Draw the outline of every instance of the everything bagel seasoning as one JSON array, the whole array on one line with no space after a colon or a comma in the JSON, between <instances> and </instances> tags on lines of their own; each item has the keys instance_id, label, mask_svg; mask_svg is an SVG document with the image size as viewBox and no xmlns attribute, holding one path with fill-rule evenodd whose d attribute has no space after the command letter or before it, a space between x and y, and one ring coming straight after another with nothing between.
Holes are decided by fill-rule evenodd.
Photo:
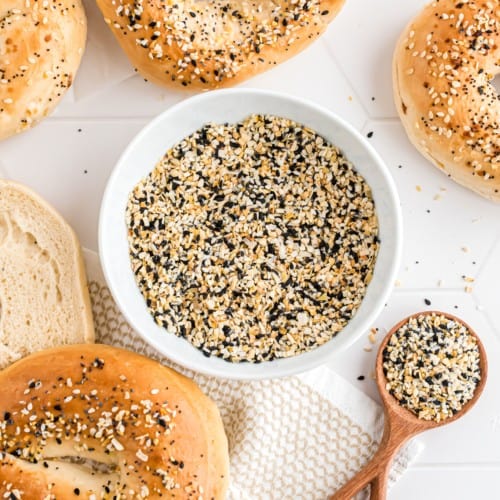
<instances>
[{"instance_id":1,"label":"everything bagel seasoning","mask_svg":"<svg viewBox=\"0 0 500 500\"><path fill-rule=\"evenodd\" d=\"M443 315L433 313L412 318L393 334L383 352L383 370L387 381L386 388L398 401L400 405L411 411L421 419L439 421L452 417L471 399L481 378L480 367L480 353L476 339L464 324Z\"/></svg>"},{"instance_id":2,"label":"everything bagel seasoning","mask_svg":"<svg viewBox=\"0 0 500 500\"><path fill-rule=\"evenodd\" d=\"M138 184L130 195L126 212L131 263L139 288L156 323L190 342L208 356L217 356L232 362L258 362L300 354L323 344L342 330L358 309L371 278L379 246L377 217L369 186L335 147L313 131L290 120L273 116L253 115L236 124L208 124L170 149L149 175Z\"/></svg>"}]
</instances>

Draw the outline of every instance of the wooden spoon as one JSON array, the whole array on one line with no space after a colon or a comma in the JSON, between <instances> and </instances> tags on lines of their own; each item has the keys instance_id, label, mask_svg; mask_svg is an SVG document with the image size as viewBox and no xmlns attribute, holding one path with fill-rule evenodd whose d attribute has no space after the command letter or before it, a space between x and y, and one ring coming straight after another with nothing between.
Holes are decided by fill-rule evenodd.
<instances>
[{"instance_id":1,"label":"wooden spoon","mask_svg":"<svg viewBox=\"0 0 500 500\"><path fill-rule=\"evenodd\" d=\"M382 500L386 498L388 475L392 461L396 453L409 439L422 432L453 422L467 413L477 401L483 391L487 376L487 360L483 344L472 329L462 320L450 314L436 311L427 311L414 314L395 325L389 332L381 343L376 360L376 379L384 409L385 420L383 436L378 450L370 462L353 478L330 498L330 500L349 500L371 483L371 500ZM420 419L409 410L399 405L398 401L386 390L386 380L383 370L382 355L385 347L391 336L403 325L414 317L431 314L442 315L463 325L476 337L480 355L480 366L481 378L476 388L472 399L468 401L458 413L451 417L439 422Z\"/></svg>"}]
</instances>

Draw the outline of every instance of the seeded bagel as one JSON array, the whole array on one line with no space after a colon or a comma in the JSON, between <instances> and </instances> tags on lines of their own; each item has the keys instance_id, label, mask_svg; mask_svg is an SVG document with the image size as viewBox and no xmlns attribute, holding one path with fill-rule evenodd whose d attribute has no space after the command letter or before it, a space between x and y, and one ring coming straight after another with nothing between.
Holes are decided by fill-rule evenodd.
<instances>
[{"instance_id":1,"label":"seeded bagel","mask_svg":"<svg viewBox=\"0 0 500 500\"><path fill-rule=\"evenodd\" d=\"M93 344L69 346L43 351L19 361L0 373L1 396L0 401L0 498L24 498L32 500L73 499L117 499L161 498L223 500L228 482L228 448L221 419L215 404L201 392L194 382L148 358L114 347Z\"/></svg>"},{"instance_id":2,"label":"seeded bagel","mask_svg":"<svg viewBox=\"0 0 500 500\"><path fill-rule=\"evenodd\" d=\"M50 114L72 83L79 65L85 46L87 23L81 0L1 0L0 5L0 140L12 135L28 129Z\"/></svg>"},{"instance_id":3,"label":"seeded bagel","mask_svg":"<svg viewBox=\"0 0 500 500\"><path fill-rule=\"evenodd\" d=\"M500 71L500 6L498 0L484 0L459 2L455 0L437 0L426 7L408 26L403 33L395 51L393 72L395 103L409 138L423 155L457 182L489 199L500 201L500 102L498 92L491 82Z\"/></svg>"},{"instance_id":4,"label":"seeded bagel","mask_svg":"<svg viewBox=\"0 0 500 500\"><path fill-rule=\"evenodd\" d=\"M253 1L231 0L182 0L178 1L140 0L97 0L106 22L132 63L144 77L160 85L207 89L233 85L274 66L303 49L323 32L342 6L344 0L272 0Z\"/></svg>"}]
</instances>

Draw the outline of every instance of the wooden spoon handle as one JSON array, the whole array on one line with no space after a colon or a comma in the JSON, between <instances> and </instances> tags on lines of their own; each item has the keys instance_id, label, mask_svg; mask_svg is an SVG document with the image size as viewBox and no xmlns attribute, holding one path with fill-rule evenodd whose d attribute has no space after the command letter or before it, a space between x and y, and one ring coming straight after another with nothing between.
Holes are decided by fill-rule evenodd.
<instances>
[{"instance_id":1,"label":"wooden spoon handle","mask_svg":"<svg viewBox=\"0 0 500 500\"><path fill-rule=\"evenodd\" d=\"M372 481L370 487L370 500L385 500L387 496L387 491L388 479L393 457L391 457L382 468L379 473Z\"/></svg>"}]
</instances>

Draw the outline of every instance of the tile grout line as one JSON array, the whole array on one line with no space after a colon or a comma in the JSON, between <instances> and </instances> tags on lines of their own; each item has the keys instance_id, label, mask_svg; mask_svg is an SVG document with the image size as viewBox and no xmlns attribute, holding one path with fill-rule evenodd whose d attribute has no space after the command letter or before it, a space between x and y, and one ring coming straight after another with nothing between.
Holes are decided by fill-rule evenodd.
<instances>
[{"instance_id":1,"label":"tile grout line","mask_svg":"<svg viewBox=\"0 0 500 500\"><path fill-rule=\"evenodd\" d=\"M476 280L480 280L479 279L484 270L485 266L489 261L493 253L497 246L500 242L500 231L499 231L493 242L484 259L480 265L478 270L476 274Z\"/></svg>"},{"instance_id":2,"label":"tile grout line","mask_svg":"<svg viewBox=\"0 0 500 500\"><path fill-rule=\"evenodd\" d=\"M392 293L395 294L408 295L412 293L423 293L425 292L439 295L443 295L451 293L461 293L467 295L471 295L465 292L463 287L456 286L458 287L448 287L446 288L442 287L436 288L428 287L430 288L424 287L414 288L400 287L394 288Z\"/></svg>"},{"instance_id":3,"label":"tile grout line","mask_svg":"<svg viewBox=\"0 0 500 500\"><path fill-rule=\"evenodd\" d=\"M498 462L474 462L468 463L440 462L424 462L414 463L410 465L410 470L426 470L430 469L434 470L438 469L445 470L496 470L500 469L500 461Z\"/></svg>"},{"instance_id":4,"label":"tile grout line","mask_svg":"<svg viewBox=\"0 0 500 500\"><path fill-rule=\"evenodd\" d=\"M337 59L329 43L328 44L325 37L321 37L321 41L325 47L330 56L333 60L337 68L346 82L347 82L351 91L354 95L357 101L363 110L365 115L365 126L370 118L370 114L367 109L357 90L353 86L344 69Z\"/></svg>"},{"instance_id":5,"label":"tile grout line","mask_svg":"<svg viewBox=\"0 0 500 500\"><path fill-rule=\"evenodd\" d=\"M155 118L158 115L152 115L150 116L134 116L136 117L128 116L88 116L84 117L72 116L51 116L44 120L44 123L55 123L53 124L68 122L80 122L84 123L93 122L98 122L105 121L103 122L119 121L138 122L142 122L149 121Z\"/></svg>"},{"instance_id":6,"label":"tile grout line","mask_svg":"<svg viewBox=\"0 0 500 500\"><path fill-rule=\"evenodd\" d=\"M396 122L400 121L399 116L384 117L378 116L374 116L369 112L364 103L360 95L357 90L353 86L347 74L335 55L335 54L330 45L326 40L326 38L322 37L321 40L327 51L333 60L337 68L342 75L344 79L348 84L357 101L363 110L366 116L365 125L369 122Z\"/></svg>"}]
</instances>

